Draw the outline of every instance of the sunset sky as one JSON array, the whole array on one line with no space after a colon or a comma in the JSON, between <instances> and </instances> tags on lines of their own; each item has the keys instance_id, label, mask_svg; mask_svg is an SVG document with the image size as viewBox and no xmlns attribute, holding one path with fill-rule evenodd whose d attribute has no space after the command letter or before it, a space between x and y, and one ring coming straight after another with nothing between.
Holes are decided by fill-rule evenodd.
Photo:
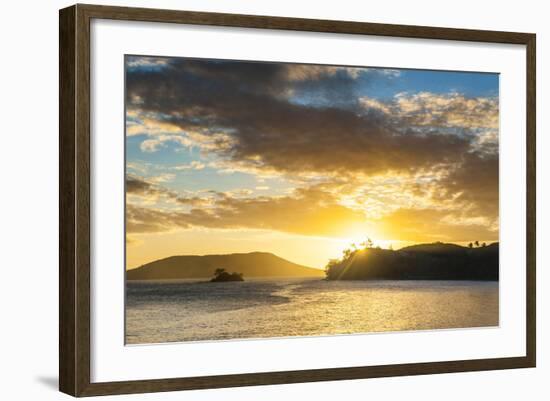
<instances>
[{"instance_id":1,"label":"sunset sky","mask_svg":"<svg viewBox=\"0 0 550 401\"><path fill-rule=\"evenodd\" d=\"M320 268L352 242L360 242L369 236L377 246L398 248L416 242L498 241L498 74L494 74L250 62L196 59L126 56L126 111L127 269L171 255L267 251L297 263Z\"/></svg>"}]
</instances>

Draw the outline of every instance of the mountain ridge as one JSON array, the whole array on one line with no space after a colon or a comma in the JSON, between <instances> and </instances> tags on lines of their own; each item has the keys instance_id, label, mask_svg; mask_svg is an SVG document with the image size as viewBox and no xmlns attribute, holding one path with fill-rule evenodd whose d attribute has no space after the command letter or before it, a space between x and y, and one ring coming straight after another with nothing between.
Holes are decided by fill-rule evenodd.
<instances>
[{"instance_id":1,"label":"mountain ridge","mask_svg":"<svg viewBox=\"0 0 550 401\"><path fill-rule=\"evenodd\" d=\"M201 278L211 278L217 268L223 268L230 272L242 273L245 278L252 277L322 277L324 274L322 270L294 263L269 252L251 252L247 253L216 254L206 255L176 255L160 259L126 271L126 280L149 280L172 279Z\"/></svg>"},{"instance_id":2,"label":"mountain ridge","mask_svg":"<svg viewBox=\"0 0 550 401\"><path fill-rule=\"evenodd\" d=\"M389 250L377 248L369 248L350 250L342 259L331 261L326 269L327 279L332 280L463 280L499 281L499 243L493 243L487 246L469 247L446 243L437 242L429 244L419 244L395 250Z\"/></svg>"}]
</instances>

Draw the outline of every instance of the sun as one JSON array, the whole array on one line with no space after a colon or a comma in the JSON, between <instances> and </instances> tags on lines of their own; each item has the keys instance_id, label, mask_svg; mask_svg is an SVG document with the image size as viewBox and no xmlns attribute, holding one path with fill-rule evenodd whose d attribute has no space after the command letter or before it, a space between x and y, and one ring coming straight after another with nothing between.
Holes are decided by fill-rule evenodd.
<instances>
[{"instance_id":1,"label":"sun","mask_svg":"<svg viewBox=\"0 0 550 401\"><path fill-rule=\"evenodd\" d=\"M354 248L355 247L359 248L370 242L373 247L379 247L385 249L391 249L396 247L400 245L403 241L396 240L392 239L386 239L382 237L377 235L375 230L371 230L368 232L354 232L350 235L340 239L342 253L346 249Z\"/></svg>"},{"instance_id":2,"label":"sun","mask_svg":"<svg viewBox=\"0 0 550 401\"><path fill-rule=\"evenodd\" d=\"M373 227L371 223L362 227L354 227L348 231L347 235L342 236L342 240L348 247L354 245L358 246L363 243L367 242L369 240L376 244L376 240L380 239L381 237L375 227Z\"/></svg>"},{"instance_id":3,"label":"sun","mask_svg":"<svg viewBox=\"0 0 550 401\"><path fill-rule=\"evenodd\" d=\"M371 237L363 236L355 236L353 237L349 237L343 240L348 246L352 246L355 245L359 248L360 244L365 243Z\"/></svg>"},{"instance_id":4,"label":"sun","mask_svg":"<svg viewBox=\"0 0 550 401\"><path fill-rule=\"evenodd\" d=\"M341 238L339 240L341 252L343 252L347 249L359 248L363 246L367 243L369 239L374 243L374 239L372 235L362 231L360 232L352 232L351 234Z\"/></svg>"}]
</instances>

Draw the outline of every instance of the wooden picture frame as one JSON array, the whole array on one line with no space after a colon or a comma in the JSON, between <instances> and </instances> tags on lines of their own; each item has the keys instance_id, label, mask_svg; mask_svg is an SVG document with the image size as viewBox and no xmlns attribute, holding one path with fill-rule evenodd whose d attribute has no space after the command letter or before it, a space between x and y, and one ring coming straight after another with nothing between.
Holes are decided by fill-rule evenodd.
<instances>
[{"instance_id":1,"label":"wooden picture frame","mask_svg":"<svg viewBox=\"0 0 550 401\"><path fill-rule=\"evenodd\" d=\"M535 127L536 115L535 74L536 62L535 58L536 38L534 34L367 23L195 12L86 5L76 5L60 10L59 23L60 32L59 107L60 136L59 237L60 273L59 301L59 387L62 392L75 396L84 396L165 391L353 379L534 367L536 359L536 333L535 212ZM90 381L91 346L90 319L90 173L90 20L101 19L268 29L447 40L526 45L527 98L527 160L526 293L526 356L514 357L359 367L353 367L224 375L94 383Z\"/></svg>"}]
</instances>

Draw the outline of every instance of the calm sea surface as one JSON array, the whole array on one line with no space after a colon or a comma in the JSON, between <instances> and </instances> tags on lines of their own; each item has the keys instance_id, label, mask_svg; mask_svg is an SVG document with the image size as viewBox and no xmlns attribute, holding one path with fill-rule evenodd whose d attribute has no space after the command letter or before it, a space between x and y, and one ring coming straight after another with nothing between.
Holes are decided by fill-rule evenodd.
<instances>
[{"instance_id":1,"label":"calm sea surface","mask_svg":"<svg viewBox=\"0 0 550 401\"><path fill-rule=\"evenodd\" d=\"M498 282L438 281L326 281L319 279L249 279L244 282L210 283L186 280L176 281L131 281L127 282L126 315L126 342L130 344L246 338L323 335L390 331L497 326L499 322L498 301Z\"/></svg>"}]
</instances>

